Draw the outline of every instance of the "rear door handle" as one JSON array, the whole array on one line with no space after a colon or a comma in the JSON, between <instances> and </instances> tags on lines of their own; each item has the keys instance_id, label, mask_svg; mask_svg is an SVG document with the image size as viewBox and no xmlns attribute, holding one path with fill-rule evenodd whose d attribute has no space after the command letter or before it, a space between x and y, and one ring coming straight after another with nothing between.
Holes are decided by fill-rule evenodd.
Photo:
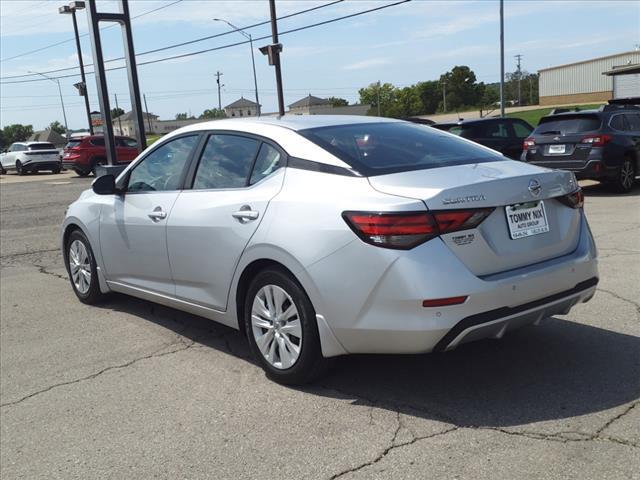
<instances>
[{"instance_id":1,"label":"rear door handle","mask_svg":"<svg viewBox=\"0 0 640 480\"><path fill-rule=\"evenodd\" d=\"M166 218L167 217L167 213L161 209L163 208L159 206L152 211L152 212L148 214L148 217L154 221L155 222Z\"/></svg>"},{"instance_id":2,"label":"rear door handle","mask_svg":"<svg viewBox=\"0 0 640 480\"><path fill-rule=\"evenodd\" d=\"M232 213L232 216L238 220L242 223L246 223L250 221L256 220L259 216L259 211L253 211L249 205L245 205L240 208L240 210Z\"/></svg>"}]
</instances>

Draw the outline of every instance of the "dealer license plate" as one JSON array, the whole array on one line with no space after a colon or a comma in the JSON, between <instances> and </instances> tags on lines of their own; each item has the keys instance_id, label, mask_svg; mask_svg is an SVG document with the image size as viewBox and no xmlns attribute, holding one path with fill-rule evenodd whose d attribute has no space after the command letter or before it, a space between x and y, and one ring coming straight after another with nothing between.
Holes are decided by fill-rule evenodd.
<instances>
[{"instance_id":1,"label":"dealer license plate","mask_svg":"<svg viewBox=\"0 0 640 480\"><path fill-rule=\"evenodd\" d=\"M552 154L564 154L566 150L566 146L563 144L559 145L549 145L549 153Z\"/></svg>"},{"instance_id":2,"label":"dealer license plate","mask_svg":"<svg viewBox=\"0 0 640 480\"><path fill-rule=\"evenodd\" d=\"M543 201L507 206L506 205L505 211L511 239L518 239L548 232L549 228L548 221Z\"/></svg>"}]
</instances>

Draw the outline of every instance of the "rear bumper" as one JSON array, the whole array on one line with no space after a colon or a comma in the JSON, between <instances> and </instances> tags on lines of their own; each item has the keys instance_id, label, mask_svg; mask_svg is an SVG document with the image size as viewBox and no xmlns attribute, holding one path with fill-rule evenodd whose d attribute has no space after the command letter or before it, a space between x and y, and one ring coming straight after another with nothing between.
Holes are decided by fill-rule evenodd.
<instances>
[{"instance_id":1,"label":"rear bumper","mask_svg":"<svg viewBox=\"0 0 640 480\"><path fill-rule=\"evenodd\" d=\"M308 272L315 282L322 298L312 299L318 313L323 315L335 336L348 353L381 353L408 354L447 350L467 341L490 337L499 337L509 330L557 314L566 314L577 303L588 301L594 294L598 277L597 254L585 217L581 214L580 238L577 247L570 254L506 272L480 277L472 274L440 239L435 239L392 260L379 268L365 250L373 248L357 242L309 268ZM445 307L422 308L423 299L446 298L455 296L469 296L463 304ZM348 269L351 273L340 282L336 282L336 268Z\"/></svg>"},{"instance_id":2,"label":"rear bumper","mask_svg":"<svg viewBox=\"0 0 640 480\"><path fill-rule=\"evenodd\" d=\"M543 161L527 162L533 165L553 169L558 169L570 171L574 173L577 179L594 179L607 178L615 175L616 168L609 168L600 160L590 160L586 162L578 161Z\"/></svg>"},{"instance_id":3,"label":"rear bumper","mask_svg":"<svg viewBox=\"0 0 640 480\"><path fill-rule=\"evenodd\" d=\"M35 161L31 160L33 161L26 162L22 164L23 169L28 171L39 170L46 170L61 169L61 161Z\"/></svg>"}]
</instances>

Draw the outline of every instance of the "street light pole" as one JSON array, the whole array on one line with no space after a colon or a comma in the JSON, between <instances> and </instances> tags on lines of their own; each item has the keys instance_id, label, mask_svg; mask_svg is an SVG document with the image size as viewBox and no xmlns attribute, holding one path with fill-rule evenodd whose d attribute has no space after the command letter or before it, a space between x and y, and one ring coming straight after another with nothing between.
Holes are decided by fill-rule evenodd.
<instances>
[{"instance_id":1,"label":"street light pole","mask_svg":"<svg viewBox=\"0 0 640 480\"><path fill-rule=\"evenodd\" d=\"M67 124L67 120L61 88L59 80L55 78L53 78L41 73L33 71L29 71L27 72L39 75L58 84L58 87L61 105L63 115L65 131L66 139L69 140L69 133Z\"/></svg>"},{"instance_id":2,"label":"street light pole","mask_svg":"<svg viewBox=\"0 0 640 480\"><path fill-rule=\"evenodd\" d=\"M91 120L91 110L87 90L87 86L83 60L76 15L76 10L80 10L85 8L85 1L73 1L67 6L62 6L58 10L60 14L71 14L73 23L78 58L81 77L82 86L80 90L81 95L84 96L84 100L88 124L90 134L93 135L93 126Z\"/></svg>"},{"instance_id":3,"label":"street light pole","mask_svg":"<svg viewBox=\"0 0 640 480\"><path fill-rule=\"evenodd\" d=\"M251 34L250 34L236 26L230 22L224 19L214 18L213 20L225 23L239 33L248 38L250 45L253 73L255 94L255 98L257 106L257 116L261 116L261 107L259 101L256 70L252 38Z\"/></svg>"},{"instance_id":4,"label":"street light pole","mask_svg":"<svg viewBox=\"0 0 640 480\"><path fill-rule=\"evenodd\" d=\"M500 69L501 73L500 84L500 113L502 119L505 115L504 96L504 9L503 0L500 0Z\"/></svg>"}]
</instances>

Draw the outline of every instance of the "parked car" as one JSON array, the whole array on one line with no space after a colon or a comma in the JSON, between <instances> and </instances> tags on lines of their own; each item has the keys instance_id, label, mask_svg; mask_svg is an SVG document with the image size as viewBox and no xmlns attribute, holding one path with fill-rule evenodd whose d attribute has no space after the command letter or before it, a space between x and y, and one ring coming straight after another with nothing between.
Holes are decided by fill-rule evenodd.
<instances>
[{"instance_id":1,"label":"parked car","mask_svg":"<svg viewBox=\"0 0 640 480\"><path fill-rule=\"evenodd\" d=\"M582 208L583 195L572 173L546 169L507 159L490 149L442 131L398 120L368 117L314 115L221 120L190 125L169 134L150 147L117 177L103 175L67 209L60 240L72 288L80 301L91 305L112 291L140 297L215 320L245 333L256 359L270 377L284 383L303 383L325 372L332 356L360 353L417 353L449 350L465 342L488 337L501 337L505 332L569 310L593 297L598 279L595 245Z\"/></svg>"},{"instance_id":2,"label":"parked car","mask_svg":"<svg viewBox=\"0 0 640 480\"><path fill-rule=\"evenodd\" d=\"M32 172L37 172L41 170L49 170L56 174L60 172L62 167L59 152L52 143L45 142L14 142L5 152L0 155L0 173L4 174L9 170L15 170L18 175L22 175Z\"/></svg>"},{"instance_id":3,"label":"parked car","mask_svg":"<svg viewBox=\"0 0 640 480\"><path fill-rule=\"evenodd\" d=\"M523 161L536 165L572 171L580 179L591 179L603 181L619 192L627 192L632 189L636 176L640 170L640 106L610 104L601 107L597 110L587 110L550 115L542 118L531 136L524 141Z\"/></svg>"},{"instance_id":4,"label":"parked car","mask_svg":"<svg viewBox=\"0 0 640 480\"><path fill-rule=\"evenodd\" d=\"M79 139L73 138L65 145L62 163L65 168L74 170L79 176L87 176L95 171L96 165L106 164L107 160L104 136L100 135L93 135L84 137ZM117 159L118 163L128 163L135 159L139 153L139 149L136 140L123 136L115 136Z\"/></svg>"},{"instance_id":5,"label":"parked car","mask_svg":"<svg viewBox=\"0 0 640 480\"><path fill-rule=\"evenodd\" d=\"M532 132L533 128L530 124L523 120L515 118L484 118L473 120L464 120L452 123L439 123L432 125L432 127L450 132L486 146L500 152L510 158L519 160L522 153L522 148L523 142Z\"/></svg>"}]
</instances>

